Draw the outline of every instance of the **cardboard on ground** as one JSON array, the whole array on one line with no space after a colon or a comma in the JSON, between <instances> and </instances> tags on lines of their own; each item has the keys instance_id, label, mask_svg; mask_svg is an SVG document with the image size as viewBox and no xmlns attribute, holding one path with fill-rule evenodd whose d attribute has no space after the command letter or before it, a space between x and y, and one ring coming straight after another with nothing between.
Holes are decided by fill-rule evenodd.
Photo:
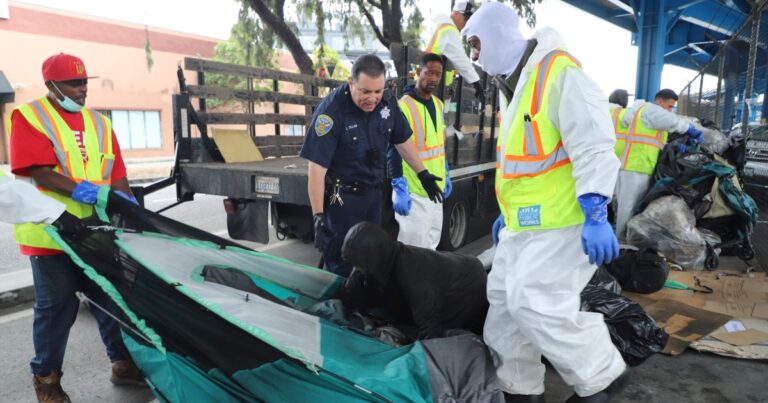
<instances>
[{"instance_id":1,"label":"cardboard on ground","mask_svg":"<svg viewBox=\"0 0 768 403\"><path fill-rule=\"evenodd\" d=\"M692 288L702 289L706 286L712 289L712 293L697 292L689 290L664 289L655 293L647 294L623 293L628 297L640 303L646 310L670 335L670 341L663 351L673 355L681 353L688 344L695 349L738 358L763 359L768 358L768 341L764 340L763 335L768 333L768 280L765 273L747 273L723 270L709 271L670 272L669 279L685 284ZM723 326L729 317L738 318L746 328L745 333L726 335L727 331ZM695 285L698 277L700 286Z\"/></svg>"},{"instance_id":2,"label":"cardboard on ground","mask_svg":"<svg viewBox=\"0 0 768 403\"><path fill-rule=\"evenodd\" d=\"M226 163L251 162L263 160L263 157L247 130L225 129L213 128L212 132L214 140L220 151Z\"/></svg>"},{"instance_id":3,"label":"cardboard on ground","mask_svg":"<svg viewBox=\"0 0 768 403\"><path fill-rule=\"evenodd\" d=\"M700 284L712 288L713 292L709 294L685 290L663 289L655 293L643 295L639 298L655 300L668 299L679 301L695 307L710 311L741 318L750 317L768 319L768 280L765 273L749 273L721 270L716 270L711 272L702 271L670 272L669 279L683 283L695 289L695 278L699 278ZM635 294L629 297L634 299Z\"/></svg>"}]
</instances>

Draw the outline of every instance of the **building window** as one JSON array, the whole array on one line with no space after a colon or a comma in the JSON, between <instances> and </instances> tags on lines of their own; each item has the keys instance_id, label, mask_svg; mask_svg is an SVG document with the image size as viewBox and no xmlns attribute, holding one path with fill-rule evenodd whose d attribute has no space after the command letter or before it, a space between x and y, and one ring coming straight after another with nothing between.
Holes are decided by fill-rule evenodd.
<instances>
[{"instance_id":1,"label":"building window","mask_svg":"<svg viewBox=\"0 0 768 403\"><path fill-rule=\"evenodd\" d=\"M160 121L160 111L121 110L100 110L98 111L110 118L121 149L139 149L162 148Z\"/></svg>"},{"instance_id":2,"label":"building window","mask_svg":"<svg viewBox=\"0 0 768 403\"><path fill-rule=\"evenodd\" d=\"M304 134L304 125L286 125L285 128L285 135L288 136L303 136Z\"/></svg>"}]
</instances>

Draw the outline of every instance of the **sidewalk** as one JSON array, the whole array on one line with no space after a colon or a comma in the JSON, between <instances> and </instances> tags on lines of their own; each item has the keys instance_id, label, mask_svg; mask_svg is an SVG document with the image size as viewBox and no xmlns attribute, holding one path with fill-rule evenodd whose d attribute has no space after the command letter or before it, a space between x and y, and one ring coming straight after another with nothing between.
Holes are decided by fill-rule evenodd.
<instances>
[{"instance_id":1,"label":"sidewalk","mask_svg":"<svg viewBox=\"0 0 768 403\"><path fill-rule=\"evenodd\" d=\"M166 157L130 158L125 160L128 179L133 184L150 182L167 177L169 176L174 162L173 155ZM0 168L7 174L11 175L11 170L9 164L0 164Z\"/></svg>"}]
</instances>

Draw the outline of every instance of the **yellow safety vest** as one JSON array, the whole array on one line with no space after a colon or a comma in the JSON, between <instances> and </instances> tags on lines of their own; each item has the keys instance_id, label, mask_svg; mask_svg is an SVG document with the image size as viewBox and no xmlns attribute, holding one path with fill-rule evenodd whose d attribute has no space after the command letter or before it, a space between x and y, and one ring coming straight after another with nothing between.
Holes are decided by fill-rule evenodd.
<instances>
[{"instance_id":1,"label":"yellow safety vest","mask_svg":"<svg viewBox=\"0 0 768 403\"><path fill-rule=\"evenodd\" d=\"M77 140L68 125L45 96L29 103L21 105L16 108L28 123L51 141L58 163L54 171L73 180L78 183L84 180L101 185L110 185L114 156L112 152L112 127L109 119L97 112L84 107L80 112L84 122L85 131L83 138L88 161L84 161ZM25 223L14 226L15 237L19 244L37 248L62 249L44 231L44 224ZM93 207L73 200L68 196L40 187L42 193L65 204L68 212L80 218L88 217L93 214Z\"/></svg>"},{"instance_id":2,"label":"yellow safety vest","mask_svg":"<svg viewBox=\"0 0 768 403\"><path fill-rule=\"evenodd\" d=\"M616 136L616 140L615 149L616 155L620 158L622 152L623 152L625 141L626 136L628 132L629 128L623 124L623 118L628 110L619 106L611 108L611 116Z\"/></svg>"},{"instance_id":3,"label":"yellow safety vest","mask_svg":"<svg viewBox=\"0 0 768 403\"><path fill-rule=\"evenodd\" d=\"M645 126L642 122L642 114L645 108L649 104L644 104L636 110L631 123L623 146L618 155L621 162L621 170L637 172L652 176L656 166L660 152L666 143L668 135L667 131L650 129Z\"/></svg>"},{"instance_id":4,"label":"yellow safety vest","mask_svg":"<svg viewBox=\"0 0 768 403\"><path fill-rule=\"evenodd\" d=\"M460 35L458 28L453 23L443 23L438 26L424 51L426 53L433 53L439 55L443 55L443 50L440 45L444 34L449 31L456 31L456 33ZM455 70L447 70L444 72L445 80L445 86L450 87L453 83L455 74Z\"/></svg>"},{"instance_id":5,"label":"yellow safety vest","mask_svg":"<svg viewBox=\"0 0 768 403\"><path fill-rule=\"evenodd\" d=\"M496 189L497 199L508 229L515 231L554 229L583 224L584 214L578 204L571 162L562 142L560 134L548 117L548 99L551 84L559 74L568 68L580 68L580 63L564 50L554 50L546 55L531 73L522 92L520 101L511 122L505 121L497 145Z\"/></svg>"},{"instance_id":6,"label":"yellow safety vest","mask_svg":"<svg viewBox=\"0 0 768 403\"><path fill-rule=\"evenodd\" d=\"M427 107L408 95L404 95L399 102L399 106L413 131L411 138L416 146L419 158L429 172L445 180L438 182L440 189L444 189L446 172L445 163L445 148L444 144L445 134L445 126L443 118L443 102L433 95L432 97L436 110L436 127L429 114ZM428 197L427 193L423 188L416 172L403 160L403 176L407 181L410 192L423 197Z\"/></svg>"}]
</instances>

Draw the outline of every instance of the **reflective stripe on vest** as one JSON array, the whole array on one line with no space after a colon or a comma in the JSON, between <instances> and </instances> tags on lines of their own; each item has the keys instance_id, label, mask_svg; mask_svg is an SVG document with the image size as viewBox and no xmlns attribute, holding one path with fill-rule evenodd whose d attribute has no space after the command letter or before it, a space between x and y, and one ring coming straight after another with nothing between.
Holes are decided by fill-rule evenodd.
<instances>
[{"instance_id":1,"label":"reflective stripe on vest","mask_svg":"<svg viewBox=\"0 0 768 403\"><path fill-rule=\"evenodd\" d=\"M531 121L530 116L534 116L539 112L551 69L557 57L567 57L580 68L580 63L566 52L557 50L547 54L537 67L530 108L530 114L525 113L523 119L525 155L505 155L503 162L502 175L508 178L523 176L535 176L570 162L568 155L562 147L561 141L549 155L543 155L541 138L537 123ZM504 149L507 136L503 136L499 150Z\"/></svg>"},{"instance_id":2,"label":"reflective stripe on vest","mask_svg":"<svg viewBox=\"0 0 768 403\"><path fill-rule=\"evenodd\" d=\"M617 106L612 108L611 112L611 116L616 136L615 151L617 158L621 158L621 155L623 152L625 144L625 139L628 131L628 127L624 125L623 120L624 116L628 110L619 106Z\"/></svg>"},{"instance_id":3,"label":"reflective stripe on vest","mask_svg":"<svg viewBox=\"0 0 768 403\"><path fill-rule=\"evenodd\" d=\"M443 51L440 45L443 34L451 30L458 31L457 27L451 23L444 23L440 24L434 33L424 52L427 53L432 53L442 55Z\"/></svg>"},{"instance_id":4,"label":"reflective stripe on vest","mask_svg":"<svg viewBox=\"0 0 768 403\"><path fill-rule=\"evenodd\" d=\"M413 140L416 146L419 158L429 172L444 179L446 173L445 160L445 125L443 117L443 104L437 97L431 96L435 107L435 121L433 122L426 106L406 94L399 100L399 106L413 131ZM402 164L403 176L407 180L410 192L423 197L427 197L427 193L423 188L417 174L404 160ZM445 181L439 181L441 189L445 187Z\"/></svg>"},{"instance_id":5,"label":"reflective stripe on vest","mask_svg":"<svg viewBox=\"0 0 768 403\"><path fill-rule=\"evenodd\" d=\"M572 175L572 165L561 139L560 134L548 117L548 105L546 100L555 77L568 68L580 68L579 62L563 50L554 50L543 58L527 78L515 110L507 110L503 117L502 134L498 140L497 155L498 159L496 181L497 199L508 229L514 231L562 228L583 223L584 217L576 200L575 180Z\"/></svg>"},{"instance_id":6,"label":"reflective stripe on vest","mask_svg":"<svg viewBox=\"0 0 768 403\"><path fill-rule=\"evenodd\" d=\"M444 52L441 46L443 36L447 31L455 30L460 35L458 28L453 23L443 23L438 26L424 51L426 53L433 53L439 55L443 55ZM446 70L443 75L445 79L445 86L450 87L453 83L455 74L455 70Z\"/></svg>"},{"instance_id":7,"label":"reflective stripe on vest","mask_svg":"<svg viewBox=\"0 0 768 403\"><path fill-rule=\"evenodd\" d=\"M428 111L422 106L416 106L417 102L410 96L403 96L400 101L406 106L406 114L414 132L415 141L419 157L422 162L434 158L445 155L444 140L438 140L436 145L430 147L427 143L427 134L428 130L425 128L425 124L433 122L427 122ZM438 118L438 127L442 120L442 108L438 99L433 96L433 101L436 107L436 114ZM433 125L429 130L433 130Z\"/></svg>"},{"instance_id":8,"label":"reflective stripe on vest","mask_svg":"<svg viewBox=\"0 0 768 403\"><path fill-rule=\"evenodd\" d=\"M83 120L84 130L82 142L86 150L87 162L83 158L78 142L70 128L47 98L43 97L26 104L20 105L17 109L21 115L31 126L44 135L51 141L58 164L53 171L68 177L78 183L84 180L97 184L110 185L113 164L111 122L106 117L87 108L83 108L80 113ZM44 224L35 224L27 223L14 226L15 237L19 244L37 248L62 249L44 231ZM70 197L44 188L40 188L42 193L64 204L68 212L80 218L84 218L93 214L92 206L73 201Z\"/></svg>"},{"instance_id":9,"label":"reflective stripe on vest","mask_svg":"<svg viewBox=\"0 0 768 403\"><path fill-rule=\"evenodd\" d=\"M666 131L650 129L644 126L642 122L642 114L645 108L648 104L646 103L638 108L634 115L627 134L624 138L624 146L620 156L621 166L622 170L632 171L652 175L655 169L659 154L666 142Z\"/></svg>"}]
</instances>

